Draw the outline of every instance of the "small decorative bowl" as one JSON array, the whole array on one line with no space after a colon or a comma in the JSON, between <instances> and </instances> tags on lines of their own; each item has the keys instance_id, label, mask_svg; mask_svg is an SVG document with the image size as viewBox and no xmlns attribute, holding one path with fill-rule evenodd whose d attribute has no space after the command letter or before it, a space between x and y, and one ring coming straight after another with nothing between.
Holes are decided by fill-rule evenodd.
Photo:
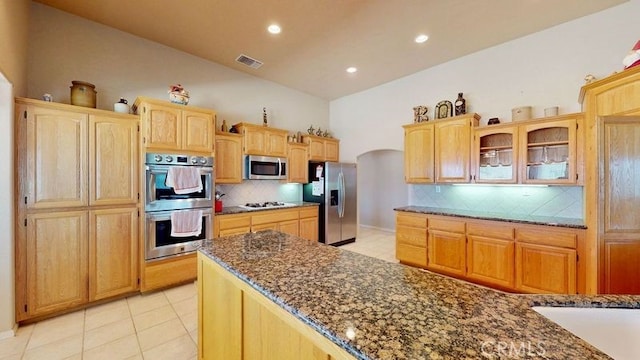
<instances>
[{"instance_id":1,"label":"small decorative bowl","mask_svg":"<svg viewBox=\"0 0 640 360\"><path fill-rule=\"evenodd\" d=\"M172 103L175 103L183 105L187 105L189 101L189 96L187 95L182 94L178 92L170 92L169 94L169 98Z\"/></svg>"}]
</instances>

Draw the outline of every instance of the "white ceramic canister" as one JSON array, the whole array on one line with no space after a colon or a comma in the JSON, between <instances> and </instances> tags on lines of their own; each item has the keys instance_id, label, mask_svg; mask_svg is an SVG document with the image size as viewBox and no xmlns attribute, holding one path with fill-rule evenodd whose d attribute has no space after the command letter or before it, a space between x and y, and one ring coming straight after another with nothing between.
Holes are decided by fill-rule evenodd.
<instances>
[{"instance_id":1,"label":"white ceramic canister","mask_svg":"<svg viewBox=\"0 0 640 360\"><path fill-rule=\"evenodd\" d=\"M532 106L521 106L512 109L512 121L518 121L531 119L532 110Z\"/></svg>"},{"instance_id":2,"label":"white ceramic canister","mask_svg":"<svg viewBox=\"0 0 640 360\"><path fill-rule=\"evenodd\" d=\"M119 102L115 103L114 104L114 111L120 113L124 113L128 114L130 111L130 107L128 104L127 100L123 98L120 98Z\"/></svg>"},{"instance_id":3,"label":"white ceramic canister","mask_svg":"<svg viewBox=\"0 0 640 360\"><path fill-rule=\"evenodd\" d=\"M544 113L545 117L556 116L558 115L558 110L559 110L558 106L555 106L547 108L544 109Z\"/></svg>"}]
</instances>

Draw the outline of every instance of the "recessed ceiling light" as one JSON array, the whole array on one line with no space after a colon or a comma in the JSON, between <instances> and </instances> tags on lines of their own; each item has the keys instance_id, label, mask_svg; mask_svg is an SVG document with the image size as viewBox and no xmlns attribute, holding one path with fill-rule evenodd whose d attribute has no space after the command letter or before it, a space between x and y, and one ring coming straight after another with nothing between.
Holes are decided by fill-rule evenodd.
<instances>
[{"instance_id":1,"label":"recessed ceiling light","mask_svg":"<svg viewBox=\"0 0 640 360\"><path fill-rule=\"evenodd\" d=\"M427 41L429 37L427 35L421 34L415 38L415 42L418 43L423 43Z\"/></svg>"},{"instance_id":2,"label":"recessed ceiling light","mask_svg":"<svg viewBox=\"0 0 640 360\"><path fill-rule=\"evenodd\" d=\"M279 34L281 32L281 28L277 24L273 24L267 27L268 31L272 34Z\"/></svg>"},{"instance_id":3,"label":"recessed ceiling light","mask_svg":"<svg viewBox=\"0 0 640 360\"><path fill-rule=\"evenodd\" d=\"M349 73L353 73L357 72L357 68L355 67L349 67L345 70Z\"/></svg>"}]
</instances>

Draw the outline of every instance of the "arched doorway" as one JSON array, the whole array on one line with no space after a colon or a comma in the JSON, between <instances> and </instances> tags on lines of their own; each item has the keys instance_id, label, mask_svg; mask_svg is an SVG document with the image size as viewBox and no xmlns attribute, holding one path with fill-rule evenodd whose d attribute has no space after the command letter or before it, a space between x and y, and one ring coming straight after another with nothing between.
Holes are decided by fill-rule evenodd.
<instances>
[{"instance_id":1,"label":"arched doorway","mask_svg":"<svg viewBox=\"0 0 640 360\"><path fill-rule=\"evenodd\" d=\"M404 155L401 150L373 150L357 156L358 172L358 209L359 225L388 231L395 231L395 214L393 210L395 207L406 206L408 202L408 187L404 180L404 172L403 168Z\"/></svg>"}]
</instances>

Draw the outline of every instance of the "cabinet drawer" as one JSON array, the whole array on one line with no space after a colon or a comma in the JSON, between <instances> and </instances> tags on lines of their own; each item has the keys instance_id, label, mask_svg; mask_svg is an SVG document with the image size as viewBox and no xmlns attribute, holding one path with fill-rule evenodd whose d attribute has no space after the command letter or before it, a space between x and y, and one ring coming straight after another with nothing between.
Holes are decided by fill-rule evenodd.
<instances>
[{"instance_id":1,"label":"cabinet drawer","mask_svg":"<svg viewBox=\"0 0 640 360\"><path fill-rule=\"evenodd\" d=\"M427 266L427 253L426 248L403 244L396 244L396 258L401 262L407 264L418 266L423 268Z\"/></svg>"},{"instance_id":2,"label":"cabinet drawer","mask_svg":"<svg viewBox=\"0 0 640 360\"><path fill-rule=\"evenodd\" d=\"M302 220L302 218L306 218L317 217L318 215L318 207L314 206L313 206L309 208L301 209L299 212L299 216Z\"/></svg>"},{"instance_id":3,"label":"cabinet drawer","mask_svg":"<svg viewBox=\"0 0 640 360\"><path fill-rule=\"evenodd\" d=\"M423 229L411 227L404 227L398 226L396 232L396 240L397 244L405 244L423 247L426 247L427 239L427 230L423 228Z\"/></svg>"},{"instance_id":4,"label":"cabinet drawer","mask_svg":"<svg viewBox=\"0 0 640 360\"><path fill-rule=\"evenodd\" d=\"M218 215L219 225L219 229L220 231L228 229L239 228L249 228L251 224L251 217L248 215L242 215L238 216L230 215Z\"/></svg>"},{"instance_id":5,"label":"cabinet drawer","mask_svg":"<svg viewBox=\"0 0 640 360\"><path fill-rule=\"evenodd\" d=\"M533 228L520 228L516 229L516 241L536 244L562 247L575 249L577 244L577 234L572 232L550 229L549 227L541 226L535 229Z\"/></svg>"},{"instance_id":6,"label":"cabinet drawer","mask_svg":"<svg viewBox=\"0 0 640 360\"><path fill-rule=\"evenodd\" d=\"M298 210L293 210L280 211L276 210L274 211L266 211L259 214L252 215L251 221L252 225L258 225L267 223L280 222L290 220L298 220Z\"/></svg>"},{"instance_id":7,"label":"cabinet drawer","mask_svg":"<svg viewBox=\"0 0 640 360\"><path fill-rule=\"evenodd\" d=\"M429 218L429 224L428 228L431 229L440 230L448 232L461 233L465 233L465 222L457 220L441 218Z\"/></svg>"},{"instance_id":8,"label":"cabinet drawer","mask_svg":"<svg viewBox=\"0 0 640 360\"><path fill-rule=\"evenodd\" d=\"M398 212L396 215L396 222L398 226L405 226L422 228L426 228L427 224L427 216L423 214L406 213Z\"/></svg>"},{"instance_id":9,"label":"cabinet drawer","mask_svg":"<svg viewBox=\"0 0 640 360\"><path fill-rule=\"evenodd\" d=\"M473 222L467 224L467 234L497 239L512 240L514 239L514 228L511 226L505 226L493 223L471 223Z\"/></svg>"}]
</instances>

